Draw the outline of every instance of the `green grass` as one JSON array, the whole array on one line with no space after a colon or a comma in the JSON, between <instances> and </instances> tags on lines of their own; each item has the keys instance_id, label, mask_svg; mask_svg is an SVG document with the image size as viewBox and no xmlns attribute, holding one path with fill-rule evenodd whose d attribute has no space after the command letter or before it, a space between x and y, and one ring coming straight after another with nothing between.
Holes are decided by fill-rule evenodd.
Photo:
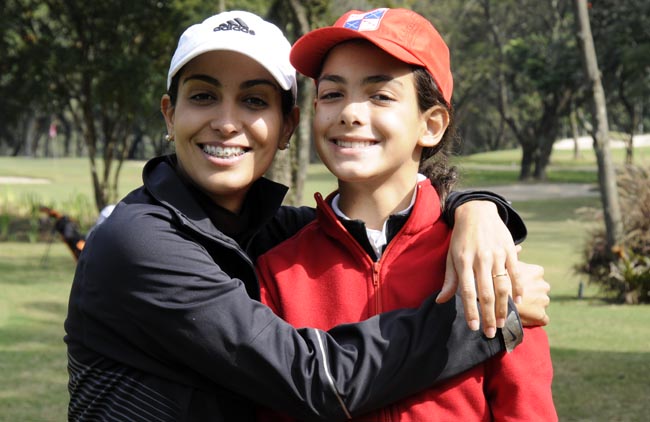
<instances>
[{"instance_id":1,"label":"green grass","mask_svg":"<svg viewBox=\"0 0 650 422\"><path fill-rule=\"evenodd\" d=\"M90 169L89 160L84 158L40 159L21 157L0 157L0 176L25 177L35 179L42 179L41 183L25 185L21 184L0 184L0 201L9 201L14 202L30 198L37 198L42 202L56 206L60 206L66 202L75 201L78 195L85 196L90 199L94 198L90 176ZM119 191L121 197L141 184L141 172L144 162L138 161L125 161L120 174Z\"/></svg>"},{"instance_id":2,"label":"green grass","mask_svg":"<svg viewBox=\"0 0 650 422\"><path fill-rule=\"evenodd\" d=\"M67 401L67 380L65 348L63 342L63 322L66 312L68 292L74 267L74 262L70 253L61 242L56 241L49 250L47 244L9 243L0 243L0 374L0 421L65 421ZM47 260L42 260L47 252Z\"/></svg>"},{"instance_id":3,"label":"green grass","mask_svg":"<svg viewBox=\"0 0 650 422\"><path fill-rule=\"evenodd\" d=\"M460 171L460 186L491 186L518 182L520 170L521 152L520 148L495 152L490 152L477 154L467 157L455 157L453 161L458 167ZM555 183L597 183L597 171L595 155L593 149L581 151L580 159L573 159L573 151L557 150L553 152L547 171L548 182ZM635 149L634 157L635 163L650 164L650 147L640 147ZM624 152L620 149L611 150L613 164L620 166L624 164Z\"/></svg>"},{"instance_id":4,"label":"green grass","mask_svg":"<svg viewBox=\"0 0 650 422\"><path fill-rule=\"evenodd\" d=\"M577 299L581 278L571 270L580 258L586 231L593 223L582 221L574 210L587 206L599 206L599 199L594 197L518 202L513 204L527 221L529 232L521 259L544 265L551 290L550 324L546 329L549 336L555 372L554 396L561 421L643 421L650 412L650 383L647 379L650 368L650 306L615 306L602 299L594 286L585 286L583 299ZM0 421L64 421L67 401L65 347L62 341L67 299L75 263L61 242L56 240L49 249L46 243L0 243L0 390ZM90 191L87 161L82 159L62 160L36 160L0 158L0 176L42 177L54 181L49 185L0 185L0 202L9 190L13 198L33 195L53 201ZM460 161L470 175L468 186L492 185L516 182L518 151L505 151L468 157ZM585 152L580 162L574 165L569 152L555 155L548 177L561 182L594 182L596 173L593 155ZM305 188L304 203L313 204L313 191L328 193L337 185L322 164L310 168L311 181ZM141 163L129 163L124 171L121 191L125 193L139 184ZM44 265L40 262L47 252L48 258ZM647 148L638 150L649 156Z\"/></svg>"},{"instance_id":5,"label":"green grass","mask_svg":"<svg viewBox=\"0 0 650 422\"><path fill-rule=\"evenodd\" d=\"M513 204L527 221L529 232L521 257L524 261L539 263L545 267L545 277L551 285L551 305L548 312L552 320L546 329L549 336L555 373L553 391L561 421L645 421L650 410L650 384L647 377L650 372L650 306L631 306L613 305L600 298L599 293L593 286L585 286L583 300L578 299L579 286L582 278L573 272L572 266L580 260L585 231L593 225L579 220L574 210L584 206L599 206L599 198L584 198L580 199L518 202Z\"/></svg>"}]
</instances>

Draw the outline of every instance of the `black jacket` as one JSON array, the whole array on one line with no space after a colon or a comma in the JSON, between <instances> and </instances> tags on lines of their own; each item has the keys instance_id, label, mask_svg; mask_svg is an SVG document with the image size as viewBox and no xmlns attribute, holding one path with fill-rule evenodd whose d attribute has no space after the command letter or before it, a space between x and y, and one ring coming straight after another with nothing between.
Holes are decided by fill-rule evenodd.
<instances>
[{"instance_id":1,"label":"black jacket","mask_svg":"<svg viewBox=\"0 0 650 422\"><path fill-rule=\"evenodd\" d=\"M502 336L489 341L467 329L459 299L439 306L431 298L418 309L390 312L357 324L338 327L327 332L307 328L295 330L254 299L260 296L253 263L244 249L265 250L273 243L295 231L313 217L313 209L280 207L286 188L265 179L257 181L248 195L246 207L250 225L238 243L218 230L196 193L178 177L171 159L160 157L147 163L143 175L144 185L124 198L105 222L92 233L82 253L73 282L65 327L69 361L69 420L206 421L245 421L254 419L254 401L305 419L338 420L376 408L450 377L504 350Z\"/></svg>"}]
</instances>

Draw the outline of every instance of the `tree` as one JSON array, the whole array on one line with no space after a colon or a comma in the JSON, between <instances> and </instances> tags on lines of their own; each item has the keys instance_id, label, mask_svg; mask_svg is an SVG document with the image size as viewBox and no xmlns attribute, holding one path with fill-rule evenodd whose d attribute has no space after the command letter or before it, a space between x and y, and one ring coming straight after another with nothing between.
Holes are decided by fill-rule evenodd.
<instances>
[{"instance_id":1,"label":"tree","mask_svg":"<svg viewBox=\"0 0 650 422\"><path fill-rule=\"evenodd\" d=\"M610 93L608 112L612 122L626 134L626 163L631 164L633 160L633 138L640 125L645 104L650 96L650 33L647 26L647 18L650 13L650 3L643 0L627 0L623 2L611 0L599 0L590 8L594 42L598 45L598 60L602 73L602 82L606 91Z\"/></svg>"},{"instance_id":2,"label":"tree","mask_svg":"<svg viewBox=\"0 0 650 422\"><path fill-rule=\"evenodd\" d=\"M482 0L483 15L492 41L495 47L497 61L490 78L491 84L496 92L498 110L522 148L520 180L535 179L546 180L546 168L549 163L553 143L557 139L562 118L569 113L571 104L578 85L575 43L569 30L570 15L561 2L527 2L522 6L514 7L489 0Z\"/></svg>"},{"instance_id":3,"label":"tree","mask_svg":"<svg viewBox=\"0 0 650 422\"><path fill-rule=\"evenodd\" d=\"M42 126L42 119L54 110L53 99L48 98L47 75L41 60L44 52L30 28L34 13L38 13L38 9L30 10L23 7L22 2L9 0L5 3L0 20L3 29L0 33L0 95L3 99L0 103L0 113L3 123L0 127L0 146L4 146L11 155L18 155L21 151L25 155L31 155L34 150L35 141L40 135L39 126Z\"/></svg>"},{"instance_id":4,"label":"tree","mask_svg":"<svg viewBox=\"0 0 650 422\"><path fill-rule=\"evenodd\" d=\"M301 117L299 125L294 135L292 144L288 151L282 151L277 154L268 175L272 179L286 185L291 188L285 202L296 205L302 203L304 186L310 161L312 125L311 112L313 104L314 93L312 80L298 74L298 92L297 105L301 111ZM331 22L324 23L322 19L327 19L328 2L320 0L305 1L291 0L277 0L269 6L267 19L281 28L289 40L293 42L316 26L330 24Z\"/></svg>"},{"instance_id":5,"label":"tree","mask_svg":"<svg viewBox=\"0 0 650 422\"><path fill-rule=\"evenodd\" d=\"M607 249L611 252L613 247L619 243L622 237L623 228L619 201L616 183L616 174L611 158L609 143L609 132L605 94L601 82L597 59L591 31L587 4L587 0L574 0L577 35L583 54L583 58L586 76L590 85L590 90L593 96L593 115L595 131L593 135L598 167L599 183L604 214L607 238Z\"/></svg>"},{"instance_id":6,"label":"tree","mask_svg":"<svg viewBox=\"0 0 650 422\"><path fill-rule=\"evenodd\" d=\"M480 0L473 2L446 0L443 8L438 1L435 5L422 1L415 2L441 30L451 50L455 85L453 101L461 134L472 137L468 140L475 145L486 145L491 148L518 143L522 148L520 180L545 179L553 144L567 115L579 84L580 68L573 31L571 10L565 2L551 1Z\"/></svg>"},{"instance_id":7,"label":"tree","mask_svg":"<svg viewBox=\"0 0 650 422\"><path fill-rule=\"evenodd\" d=\"M134 2L126 0L107 2L87 2L79 0L48 0L42 1L23 0L15 2L25 18L24 37L31 42L24 51L30 54L42 73L40 80L47 82L40 86L49 96L59 112L63 109L67 110L77 130L82 134L88 155L97 209L118 199L118 183L121 166L129 151L134 138L135 128L157 110L158 100L151 93L164 85L164 74L158 70L167 68L167 61L160 52L173 43L171 31L163 31L176 16L164 3L153 0ZM39 74L28 70L29 75Z\"/></svg>"}]
</instances>

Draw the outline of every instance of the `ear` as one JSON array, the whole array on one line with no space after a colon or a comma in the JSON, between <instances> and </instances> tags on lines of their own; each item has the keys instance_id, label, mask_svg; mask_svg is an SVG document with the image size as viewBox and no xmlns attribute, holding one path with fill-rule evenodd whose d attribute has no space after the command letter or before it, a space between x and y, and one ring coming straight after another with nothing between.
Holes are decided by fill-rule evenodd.
<instances>
[{"instance_id":1,"label":"ear","mask_svg":"<svg viewBox=\"0 0 650 422\"><path fill-rule=\"evenodd\" d=\"M300 111L298 107L294 106L290 113L284 118L284 125L282 131L281 138L278 144L278 150L284 150L289 146L290 140L294 132L298 125L300 117Z\"/></svg>"},{"instance_id":2,"label":"ear","mask_svg":"<svg viewBox=\"0 0 650 422\"><path fill-rule=\"evenodd\" d=\"M171 102L170 95L164 94L161 99L161 111L165 120L168 134L173 136L174 130L174 115L175 109Z\"/></svg>"},{"instance_id":3,"label":"ear","mask_svg":"<svg viewBox=\"0 0 650 422\"><path fill-rule=\"evenodd\" d=\"M449 124L450 118L448 110L442 106L438 105L432 107L423 113L423 118L424 130L418 141L418 145L425 147L433 147L439 143L444 135Z\"/></svg>"}]
</instances>

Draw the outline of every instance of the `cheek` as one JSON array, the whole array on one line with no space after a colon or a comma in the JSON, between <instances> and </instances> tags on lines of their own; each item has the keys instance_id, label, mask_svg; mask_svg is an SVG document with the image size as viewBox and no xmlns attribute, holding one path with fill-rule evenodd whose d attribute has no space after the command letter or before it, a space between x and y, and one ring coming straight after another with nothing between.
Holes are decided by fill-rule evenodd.
<instances>
[{"instance_id":1,"label":"cheek","mask_svg":"<svg viewBox=\"0 0 650 422\"><path fill-rule=\"evenodd\" d=\"M199 130L209 122L209 116L204 115L201 111L190 112L189 110L179 109L176 113L174 121L174 130L177 138L184 138L192 136L193 133Z\"/></svg>"},{"instance_id":2,"label":"cheek","mask_svg":"<svg viewBox=\"0 0 650 422\"><path fill-rule=\"evenodd\" d=\"M316 110L313 120L313 127L315 132L320 133L326 130L327 127L331 126L334 121L335 123L335 114L329 110L325 108L321 107L322 108Z\"/></svg>"},{"instance_id":3,"label":"cheek","mask_svg":"<svg viewBox=\"0 0 650 422\"><path fill-rule=\"evenodd\" d=\"M260 118L251 123L250 128L251 134L254 138L254 141L259 145L274 151L274 150L278 148L280 140L281 140L283 127L277 119L266 119Z\"/></svg>"}]
</instances>

